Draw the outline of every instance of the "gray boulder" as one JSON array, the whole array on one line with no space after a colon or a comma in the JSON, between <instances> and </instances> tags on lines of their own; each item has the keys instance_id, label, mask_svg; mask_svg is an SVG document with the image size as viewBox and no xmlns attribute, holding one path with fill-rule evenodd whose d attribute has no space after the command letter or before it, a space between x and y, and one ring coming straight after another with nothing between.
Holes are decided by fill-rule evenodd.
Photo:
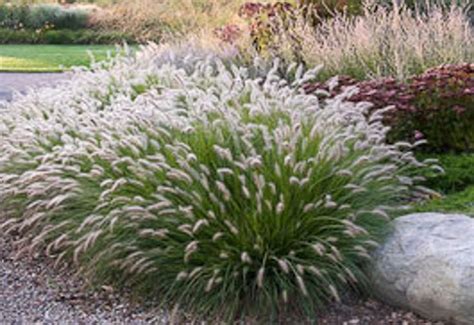
<instances>
[{"instance_id":1,"label":"gray boulder","mask_svg":"<svg viewBox=\"0 0 474 325\"><path fill-rule=\"evenodd\" d=\"M375 257L371 272L372 282L377 295L388 303L412 310L432 320L441 320L461 324L474 324L474 218L457 214L421 213L408 215L397 219L393 222L393 231L386 241L375 253Z\"/></svg>"}]
</instances>

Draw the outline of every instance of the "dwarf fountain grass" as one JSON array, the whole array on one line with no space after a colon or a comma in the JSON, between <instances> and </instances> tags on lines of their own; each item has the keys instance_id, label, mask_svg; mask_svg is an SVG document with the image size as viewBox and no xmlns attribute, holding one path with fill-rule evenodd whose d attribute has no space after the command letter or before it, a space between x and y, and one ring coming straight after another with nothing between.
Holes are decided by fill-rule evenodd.
<instances>
[{"instance_id":1,"label":"dwarf fountain grass","mask_svg":"<svg viewBox=\"0 0 474 325\"><path fill-rule=\"evenodd\" d=\"M216 58L163 58L158 49L148 48L136 57L120 58L112 64L77 73L72 80L55 88L35 92L12 103L0 117L0 229L23 234L28 250L43 250L59 259L73 260L90 278L135 286L169 306L181 306L204 316L215 316L228 320L249 315L275 316L287 310L298 310L313 318L316 309L339 296L349 288L363 288L366 283L363 268L374 245L383 233L390 215L409 198L424 190L416 187L416 175L430 164L416 161L410 151L411 145L388 144L384 141L387 130L378 119L367 120L368 105L346 102L343 95L320 103L315 96L306 94L296 85L314 77L315 71L300 71L292 85L279 78L273 68L264 79L250 69L224 63ZM145 85L138 94L134 90L137 84Z\"/></svg>"}]
</instances>

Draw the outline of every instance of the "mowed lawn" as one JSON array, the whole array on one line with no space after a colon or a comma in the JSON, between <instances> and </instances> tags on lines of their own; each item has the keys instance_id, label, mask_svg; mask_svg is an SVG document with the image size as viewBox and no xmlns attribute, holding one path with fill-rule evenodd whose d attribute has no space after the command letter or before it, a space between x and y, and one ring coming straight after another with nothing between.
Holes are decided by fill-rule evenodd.
<instances>
[{"instance_id":1,"label":"mowed lawn","mask_svg":"<svg viewBox=\"0 0 474 325\"><path fill-rule=\"evenodd\" d=\"M91 61L90 52L96 60L103 60L107 58L107 53L116 54L116 47L112 45L0 45L0 72L55 72L67 70L73 66L88 66Z\"/></svg>"}]
</instances>

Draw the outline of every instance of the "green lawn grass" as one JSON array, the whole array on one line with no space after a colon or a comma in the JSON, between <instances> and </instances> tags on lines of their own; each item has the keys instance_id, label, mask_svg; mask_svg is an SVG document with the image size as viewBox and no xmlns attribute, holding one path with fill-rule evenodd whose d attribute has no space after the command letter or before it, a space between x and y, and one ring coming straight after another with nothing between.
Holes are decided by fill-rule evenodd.
<instances>
[{"instance_id":1,"label":"green lawn grass","mask_svg":"<svg viewBox=\"0 0 474 325\"><path fill-rule=\"evenodd\" d=\"M0 45L0 72L55 72L67 70L73 66L86 66L90 64L91 60L88 51L92 53L97 60L102 60L107 58L107 52L115 53L116 50L114 46L104 45Z\"/></svg>"}]
</instances>

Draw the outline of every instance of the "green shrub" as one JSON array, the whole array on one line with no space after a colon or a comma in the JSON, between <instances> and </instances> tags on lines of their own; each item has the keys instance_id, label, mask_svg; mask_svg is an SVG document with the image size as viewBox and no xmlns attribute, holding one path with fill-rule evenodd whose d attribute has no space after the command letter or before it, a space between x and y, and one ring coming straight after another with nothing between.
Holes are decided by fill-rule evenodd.
<instances>
[{"instance_id":1,"label":"green shrub","mask_svg":"<svg viewBox=\"0 0 474 325\"><path fill-rule=\"evenodd\" d=\"M42 35L41 40L46 44L74 44L75 40L74 37L74 33L68 30L64 31L52 30L46 32Z\"/></svg>"},{"instance_id":2,"label":"green shrub","mask_svg":"<svg viewBox=\"0 0 474 325\"><path fill-rule=\"evenodd\" d=\"M29 30L19 30L0 28L0 44L35 44L39 42L40 36L39 34L33 31Z\"/></svg>"},{"instance_id":3,"label":"green shrub","mask_svg":"<svg viewBox=\"0 0 474 325\"><path fill-rule=\"evenodd\" d=\"M134 39L128 35L118 32L97 31L88 29L80 30L48 30L40 32L31 30L16 30L0 28L0 44L70 44L74 45L87 44L113 44L126 42L129 44L134 44Z\"/></svg>"},{"instance_id":4,"label":"green shrub","mask_svg":"<svg viewBox=\"0 0 474 325\"><path fill-rule=\"evenodd\" d=\"M111 68L95 67L93 71L76 74L71 82L38 92L14 101L0 117L0 192L1 230L21 233L32 251L39 250L78 263L88 276L139 289L169 306L181 306L201 317L214 316L213 322L257 315L262 322L273 322L288 310L295 310L314 318L320 308L350 288L363 288L366 283L363 267L370 258L369 252L386 229L390 214L414 196L428 191L417 185L417 175L430 165L416 161L407 144L388 145L385 140L386 129L374 115L370 121L363 115L368 106L339 100L317 105L313 96L302 94L298 86L315 77L314 72L298 69L294 83L289 85L276 74L277 66L267 73L259 66L242 68L216 59L190 56L181 57L173 51L157 52L151 47L133 58L119 58Z\"/></svg>"},{"instance_id":5,"label":"green shrub","mask_svg":"<svg viewBox=\"0 0 474 325\"><path fill-rule=\"evenodd\" d=\"M85 10L74 8L67 8L57 5L49 5L45 4L35 5L0 5L0 27L7 28L20 29L24 28L29 29L70 29L76 30L88 27L89 13Z\"/></svg>"},{"instance_id":6,"label":"green shrub","mask_svg":"<svg viewBox=\"0 0 474 325\"><path fill-rule=\"evenodd\" d=\"M25 23L25 27L36 29L44 27L47 23L58 29L82 29L87 27L89 15L87 11L79 9L69 8L53 5L36 5L30 7L28 16Z\"/></svg>"},{"instance_id":7,"label":"green shrub","mask_svg":"<svg viewBox=\"0 0 474 325\"><path fill-rule=\"evenodd\" d=\"M470 186L459 192L451 193L444 197L439 198L424 202L417 205L414 210L418 212L441 212L460 213L472 216L474 217L474 186Z\"/></svg>"},{"instance_id":8,"label":"green shrub","mask_svg":"<svg viewBox=\"0 0 474 325\"><path fill-rule=\"evenodd\" d=\"M423 159L431 158L435 158L439 160L439 164L445 171L443 174L428 178L427 186L445 194L459 192L470 186L474 186L474 154L440 154L433 156L433 154L419 154L418 156Z\"/></svg>"},{"instance_id":9,"label":"green shrub","mask_svg":"<svg viewBox=\"0 0 474 325\"><path fill-rule=\"evenodd\" d=\"M27 18L29 10L28 11L28 6L23 5L19 6L15 6L5 5L0 4L0 27L5 28L19 29L23 28Z\"/></svg>"}]
</instances>

